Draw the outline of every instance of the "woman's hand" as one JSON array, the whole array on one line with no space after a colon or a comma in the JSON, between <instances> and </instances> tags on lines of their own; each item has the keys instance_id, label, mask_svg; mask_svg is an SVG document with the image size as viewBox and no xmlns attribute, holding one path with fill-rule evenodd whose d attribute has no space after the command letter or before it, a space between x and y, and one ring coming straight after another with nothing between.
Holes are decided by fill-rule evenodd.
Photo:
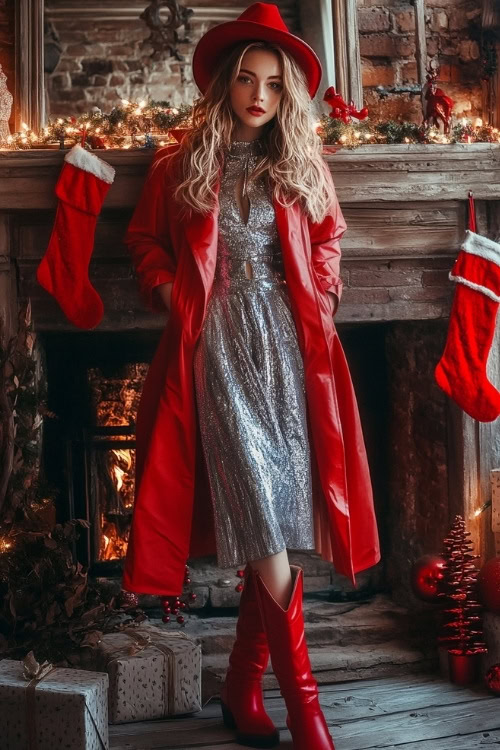
<instances>
[{"instance_id":1,"label":"woman's hand","mask_svg":"<svg viewBox=\"0 0 500 750\"><path fill-rule=\"evenodd\" d=\"M173 282L169 282L160 284L155 287L154 290L158 295L161 299L167 310L170 311L171 297Z\"/></svg>"},{"instance_id":2,"label":"woman's hand","mask_svg":"<svg viewBox=\"0 0 500 750\"><path fill-rule=\"evenodd\" d=\"M327 292L330 303L330 308L331 314L333 317L336 313L338 306L338 298L336 294L332 292Z\"/></svg>"}]
</instances>

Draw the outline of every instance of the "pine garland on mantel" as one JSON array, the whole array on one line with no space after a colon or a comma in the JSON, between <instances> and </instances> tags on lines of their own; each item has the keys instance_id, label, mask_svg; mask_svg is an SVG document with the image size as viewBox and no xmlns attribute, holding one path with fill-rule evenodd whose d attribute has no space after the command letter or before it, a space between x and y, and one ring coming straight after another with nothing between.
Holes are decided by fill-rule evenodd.
<instances>
[{"instance_id":1,"label":"pine garland on mantel","mask_svg":"<svg viewBox=\"0 0 500 750\"><path fill-rule=\"evenodd\" d=\"M172 106L169 101L131 102L122 99L120 106L115 107L107 115L95 106L91 112L77 116L60 117L51 122L40 132L31 131L24 123L22 131L10 136L7 143L0 147L0 151L55 148L70 148L77 143L82 142L91 149L154 149L175 141L172 130L190 128L192 105L183 104L178 108ZM479 142L500 143L499 129L483 123L480 117L473 122L464 117L456 122L447 136L434 127L426 127L410 121L398 120L367 119L345 123L324 113L316 124L316 131L325 146L336 145L351 149L368 144L469 144Z\"/></svg>"},{"instance_id":2,"label":"pine garland on mantel","mask_svg":"<svg viewBox=\"0 0 500 750\"><path fill-rule=\"evenodd\" d=\"M438 144L447 145L459 143L470 144L479 142L500 143L500 133L498 129L488 125L483 125L481 118L476 118L475 123L470 122L467 118L463 118L452 126L450 134L445 135L434 127L427 127L409 121L379 120L373 122L368 118L362 121L345 123L339 119L334 119L326 115L321 118L319 133L325 145L332 145L337 144L350 149L367 144Z\"/></svg>"}]
</instances>

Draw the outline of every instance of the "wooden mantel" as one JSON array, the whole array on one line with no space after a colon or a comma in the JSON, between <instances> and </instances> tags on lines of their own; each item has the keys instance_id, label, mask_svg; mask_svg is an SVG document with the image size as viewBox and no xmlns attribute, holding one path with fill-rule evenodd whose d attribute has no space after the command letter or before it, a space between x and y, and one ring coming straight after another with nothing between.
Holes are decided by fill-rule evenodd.
<instances>
[{"instance_id":1,"label":"wooden mantel","mask_svg":"<svg viewBox=\"0 0 500 750\"><path fill-rule=\"evenodd\" d=\"M475 144L431 145L402 144L384 145L365 145L351 150L344 147L326 147L337 151L332 154L325 152L325 158L332 171L341 204L381 201L435 201L466 200L468 190L473 190L476 200L500 200L500 144L476 143ZM61 167L66 151L38 149L22 151L0 150L0 211L50 208L56 205L52 187ZM94 152L117 169L116 181L105 202L105 208L129 208L134 206L142 179L153 153L146 150L113 150Z\"/></svg>"}]
</instances>

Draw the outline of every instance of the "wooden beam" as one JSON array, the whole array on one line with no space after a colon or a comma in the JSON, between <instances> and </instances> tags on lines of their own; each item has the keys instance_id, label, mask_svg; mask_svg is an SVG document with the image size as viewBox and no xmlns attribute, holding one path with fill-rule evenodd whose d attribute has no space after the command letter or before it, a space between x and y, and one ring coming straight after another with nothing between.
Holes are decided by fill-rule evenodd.
<instances>
[{"instance_id":1,"label":"wooden beam","mask_svg":"<svg viewBox=\"0 0 500 750\"><path fill-rule=\"evenodd\" d=\"M21 131L22 123L26 123L30 129L39 130L45 126L44 81L44 0L17 0L16 7L15 40L16 64L15 99L16 104L15 117L15 131Z\"/></svg>"},{"instance_id":2,"label":"wooden beam","mask_svg":"<svg viewBox=\"0 0 500 750\"><path fill-rule=\"evenodd\" d=\"M448 420L450 524L456 512L463 516L470 532L475 554L480 555L479 566L495 554L495 540L492 528L492 508L488 508L478 515L475 514L486 503L491 500L491 470L500 467L500 418L488 423L478 422L461 410L454 402L450 400ZM500 229L497 210L490 211L484 201L476 201L477 232L485 236L496 237ZM487 366L487 377L500 390L500 326L497 325Z\"/></svg>"},{"instance_id":3,"label":"wooden beam","mask_svg":"<svg viewBox=\"0 0 500 750\"><path fill-rule=\"evenodd\" d=\"M500 417L492 422L478 423L480 461L481 505L492 500L491 470L500 468ZM500 544L500 534L495 536L493 526L493 510L490 506L478 518L479 532L482 542L480 551L482 563L499 553L496 549L496 544ZM487 363L486 373L489 381L500 391L500 316L496 317L496 329ZM480 205L476 212L478 216L478 232L492 238L498 239L500 235L500 219L497 208L490 210Z\"/></svg>"},{"instance_id":4,"label":"wooden beam","mask_svg":"<svg viewBox=\"0 0 500 750\"><path fill-rule=\"evenodd\" d=\"M359 41L359 35L357 19L357 5L356 0L332 0L333 29L336 72L336 89L347 102L353 101L357 109L362 108L363 96L361 73L361 63Z\"/></svg>"},{"instance_id":5,"label":"wooden beam","mask_svg":"<svg viewBox=\"0 0 500 750\"><path fill-rule=\"evenodd\" d=\"M481 20L482 30L482 43L487 47L491 46L495 51L497 61L500 60L500 8L497 0L483 0L482 5L482 16ZM488 124L495 126L500 125L500 73L498 63L495 72L489 79L482 81L482 93L483 119Z\"/></svg>"},{"instance_id":6,"label":"wooden beam","mask_svg":"<svg viewBox=\"0 0 500 750\"><path fill-rule=\"evenodd\" d=\"M425 94L423 88L426 81L427 57L426 31L425 24L425 0L413 0L413 4L415 9L415 26L416 60L418 80L422 87L421 101L422 103L422 115L425 116L426 106Z\"/></svg>"},{"instance_id":7,"label":"wooden beam","mask_svg":"<svg viewBox=\"0 0 500 750\"><path fill-rule=\"evenodd\" d=\"M357 17L357 0L345 0L346 6L346 30L349 80L348 102L353 101L356 109L361 109L363 105L363 94L361 74L361 65L358 22Z\"/></svg>"}]
</instances>

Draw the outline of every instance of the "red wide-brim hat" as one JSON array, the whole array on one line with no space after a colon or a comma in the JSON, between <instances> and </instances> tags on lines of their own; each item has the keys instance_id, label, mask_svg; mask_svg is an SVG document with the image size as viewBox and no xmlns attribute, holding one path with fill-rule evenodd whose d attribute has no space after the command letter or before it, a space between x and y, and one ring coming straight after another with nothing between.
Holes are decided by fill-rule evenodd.
<instances>
[{"instance_id":1,"label":"red wide-brim hat","mask_svg":"<svg viewBox=\"0 0 500 750\"><path fill-rule=\"evenodd\" d=\"M267 41L276 43L290 53L305 73L309 92L311 99L316 95L322 75L322 69L320 61L313 49L298 37L290 33L282 18L276 5L258 2L248 7L236 20L217 25L203 35L195 48L192 61L193 77L200 91L205 92L214 73L223 57L235 43L246 40Z\"/></svg>"}]
</instances>

